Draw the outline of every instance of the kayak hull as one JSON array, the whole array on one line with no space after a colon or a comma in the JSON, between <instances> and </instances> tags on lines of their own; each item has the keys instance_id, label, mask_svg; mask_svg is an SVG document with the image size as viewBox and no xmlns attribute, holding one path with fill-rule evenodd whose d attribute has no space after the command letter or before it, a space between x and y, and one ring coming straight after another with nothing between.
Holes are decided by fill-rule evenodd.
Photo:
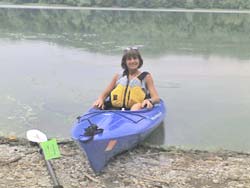
<instances>
[{"instance_id":1,"label":"kayak hull","mask_svg":"<svg viewBox=\"0 0 250 188\"><path fill-rule=\"evenodd\" d=\"M130 149L134 147L139 143L145 139L150 133L158 127L163 120L166 114L166 110L163 100L159 104L155 104L154 108L149 110L145 109L136 111L132 111L124 110L126 111L116 110L100 110L91 108L82 116L78 120L74 125L72 129L72 138L78 142L81 148L86 155L94 172L98 173L103 170L103 169L112 157L122 152ZM92 136L84 136L85 131L85 129L94 124L100 128L104 131L96 134Z\"/></svg>"}]
</instances>

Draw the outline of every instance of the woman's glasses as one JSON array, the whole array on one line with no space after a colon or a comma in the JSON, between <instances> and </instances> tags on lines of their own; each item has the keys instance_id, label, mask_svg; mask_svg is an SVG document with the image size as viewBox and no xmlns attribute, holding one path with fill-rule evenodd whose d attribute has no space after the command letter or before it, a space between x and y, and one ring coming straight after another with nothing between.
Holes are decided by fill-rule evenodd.
<instances>
[{"instance_id":1,"label":"woman's glasses","mask_svg":"<svg viewBox=\"0 0 250 188\"><path fill-rule=\"evenodd\" d=\"M129 51L134 50L138 51L139 50L138 47L128 47L124 49L124 53L125 53Z\"/></svg>"},{"instance_id":2,"label":"woman's glasses","mask_svg":"<svg viewBox=\"0 0 250 188\"><path fill-rule=\"evenodd\" d=\"M126 50L138 50L138 47L128 47L126 48L124 49Z\"/></svg>"}]
</instances>

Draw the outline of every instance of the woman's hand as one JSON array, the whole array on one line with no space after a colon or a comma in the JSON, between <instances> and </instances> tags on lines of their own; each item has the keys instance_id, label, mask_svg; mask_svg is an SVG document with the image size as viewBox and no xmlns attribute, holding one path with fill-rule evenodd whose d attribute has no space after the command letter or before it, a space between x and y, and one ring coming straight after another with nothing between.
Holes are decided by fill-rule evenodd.
<instances>
[{"instance_id":1,"label":"woman's hand","mask_svg":"<svg viewBox=\"0 0 250 188\"><path fill-rule=\"evenodd\" d=\"M95 108L104 109L104 100L99 98L93 103L93 107Z\"/></svg>"},{"instance_id":2,"label":"woman's hand","mask_svg":"<svg viewBox=\"0 0 250 188\"><path fill-rule=\"evenodd\" d=\"M149 99L145 99L142 103L141 108L145 108L145 107L149 109L153 108L153 104L152 103Z\"/></svg>"},{"instance_id":3,"label":"woman's hand","mask_svg":"<svg viewBox=\"0 0 250 188\"><path fill-rule=\"evenodd\" d=\"M104 109L104 102L107 97L110 93L115 87L116 85L116 81L118 80L119 74L115 74L115 75L110 83L107 87L103 92L93 104L94 109L95 108Z\"/></svg>"}]
</instances>

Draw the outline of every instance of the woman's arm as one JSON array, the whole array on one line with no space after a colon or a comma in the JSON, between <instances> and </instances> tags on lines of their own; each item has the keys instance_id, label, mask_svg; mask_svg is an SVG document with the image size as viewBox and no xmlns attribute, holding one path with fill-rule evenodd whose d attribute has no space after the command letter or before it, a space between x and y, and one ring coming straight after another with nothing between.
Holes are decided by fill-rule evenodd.
<instances>
[{"instance_id":1,"label":"woman's arm","mask_svg":"<svg viewBox=\"0 0 250 188\"><path fill-rule=\"evenodd\" d=\"M118 78L118 74L115 74L111 81L104 91L101 94L98 98L93 104L93 107L99 108L103 109L104 107L104 102L106 98L107 98L110 93L114 88L116 84L116 82Z\"/></svg>"},{"instance_id":2,"label":"woman's arm","mask_svg":"<svg viewBox=\"0 0 250 188\"><path fill-rule=\"evenodd\" d=\"M154 85L153 79L151 75L152 74L148 74L145 78L146 84L150 94L151 98L149 99L144 100L142 104L142 108L143 107L147 106L147 108L151 108L154 106L152 105L160 102L160 99L157 91Z\"/></svg>"}]
</instances>

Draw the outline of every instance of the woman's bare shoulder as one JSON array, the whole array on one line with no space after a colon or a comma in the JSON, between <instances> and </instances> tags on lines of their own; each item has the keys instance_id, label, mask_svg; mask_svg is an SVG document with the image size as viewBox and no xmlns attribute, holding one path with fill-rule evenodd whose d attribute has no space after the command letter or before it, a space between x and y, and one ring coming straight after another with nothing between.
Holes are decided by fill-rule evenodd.
<instances>
[{"instance_id":1,"label":"woman's bare shoulder","mask_svg":"<svg viewBox=\"0 0 250 188\"><path fill-rule=\"evenodd\" d=\"M146 81L148 80L152 80L153 78L151 73L149 71L148 73L145 77Z\"/></svg>"},{"instance_id":2,"label":"woman's bare shoulder","mask_svg":"<svg viewBox=\"0 0 250 188\"><path fill-rule=\"evenodd\" d=\"M112 80L115 81L116 81L121 77L121 73L115 73L113 76Z\"/></svg>"}]
</instances>

